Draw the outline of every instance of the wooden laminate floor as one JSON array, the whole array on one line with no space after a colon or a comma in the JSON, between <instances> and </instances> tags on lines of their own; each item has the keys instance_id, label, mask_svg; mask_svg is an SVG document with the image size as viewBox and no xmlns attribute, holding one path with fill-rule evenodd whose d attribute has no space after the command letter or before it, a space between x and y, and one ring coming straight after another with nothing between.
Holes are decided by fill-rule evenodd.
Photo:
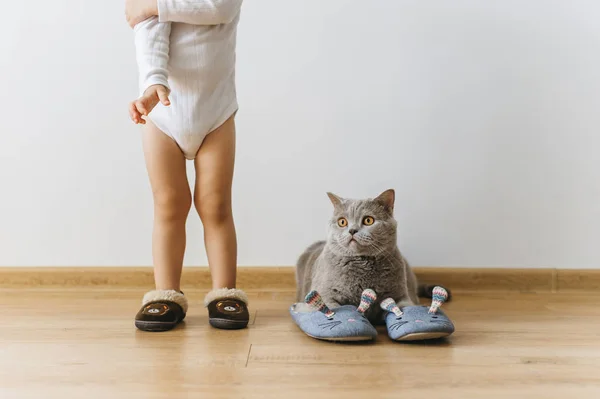
<instances>
[{"instance_id":1,"label":"wooden laminate floor","mask_svg":"<svg viewBox=\"0 0 600 399\"><path fill-rule=\"evenodd\" d=\"M252 317L250 328L239 331L221 331L210 328L201 304L204 292L185 291L192 303L186 323L174 331L165 333L142 333L133 328L133 320L143 292L119 290L4 290L0 291L0 399L32 398L273 398L284 399L307 398L457 398L461 399L522 398L600 398L600 296L545 294L455 294L454 301L444 306L458 329L448 341L435 344L392 343L382 329L375 344L335 344L317 341L302 335L286 312L294 297L292 292L250 293Z\"/></svg>"}]
</instances>

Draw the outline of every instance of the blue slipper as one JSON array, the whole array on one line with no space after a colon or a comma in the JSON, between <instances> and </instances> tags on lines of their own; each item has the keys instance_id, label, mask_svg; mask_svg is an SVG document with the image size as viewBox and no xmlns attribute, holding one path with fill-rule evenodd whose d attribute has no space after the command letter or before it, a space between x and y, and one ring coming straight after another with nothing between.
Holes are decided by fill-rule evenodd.
<instances>
[{"instance_id":1,"label":"blue slipper","mask_svg":"<svg viewBox=\"0 0 600 399\"><path fill-rule=\"evenodd\" d=\"M392 299L387 299L381 302L381 307L389 312L386 316L386 324L389 337L393 340L398 341L414 341L421 340L436 339L449 336L453 333L455 329L453 324L443 311L439 309L441 305L447 298L447 293L442 287L435 287L433 299L431 306L408 306L404 307L400 310Z\"/></svg>"},{"instance_id":2,"label":"blue slipper","mask_svg":"<svg viewBox=\"0 0 600 399\"><path fill-rule=\"evenodd\" d=\"M399 341L408 341L434 339L450 336L454 331L454 325L444 313L440 310L435 314L430 314L427 306L408 306L402 308L403 316L397 316L393 313L389 313L386 317L386 324L389 336L392 340Z\"/></svg>"},{"instance_id":3,"label":"blue slipper","mask_svg":"<svg viewBox=\"0 0 600 399\"><path fill-rule=\"evenodd\" d=\"M361 306L357 308L351 305L347 305L332 309L327 308L323 302L319 294L315 291L311 291L306 298L306 303L299 303L295 304L290 307L290 313L293 319L298 326L304 333L313 338L322 340L343 342L356 341L367 341L375 339L377 335L377 331L371 324L364 315L364 313L375 299L373 290L366 290L361 301ZM365 300L370 302L366 307L364 304Z\"/></svg>"}]
</instances>

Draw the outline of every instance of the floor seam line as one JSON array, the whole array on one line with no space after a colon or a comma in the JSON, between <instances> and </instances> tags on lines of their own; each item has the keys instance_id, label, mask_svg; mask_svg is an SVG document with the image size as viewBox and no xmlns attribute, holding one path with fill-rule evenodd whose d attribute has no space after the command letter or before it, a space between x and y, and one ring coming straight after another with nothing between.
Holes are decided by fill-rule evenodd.
<instances>
[{"instance_id":1,"label":"floor seam line","mask_svg":"<svg viewBox=\"0 0 600 399\"><path fill-rule=\"evenodd\" d=\"M249 367L248 366L250 355L252 348L252 344L250 344L249 350L247 356L246 362L245 364L245 368Z\"/></svg>"}]
</instances>

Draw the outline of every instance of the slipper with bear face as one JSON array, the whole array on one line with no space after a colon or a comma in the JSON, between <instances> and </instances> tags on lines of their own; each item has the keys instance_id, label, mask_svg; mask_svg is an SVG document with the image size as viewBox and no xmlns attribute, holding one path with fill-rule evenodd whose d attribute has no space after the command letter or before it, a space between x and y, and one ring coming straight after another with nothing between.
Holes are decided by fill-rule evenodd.
<instances>
[{"instance_id":1,"label":"slipper with bear face","mask_svg":"<svg viewBox=\"0 0 600 399\"><path fill-rule=\"evenodd\" d=\"M135 318L135 326L142 331L155 332L164 332L172 329L185 318L188 307L187 299L183 293L173 290L154 290L145 294L142 302L142 306Z\"/></svg>"},{"instance_id":2,"label":"slipper with bear face","mask_svg":"<svg viewBox=\"0 0 600 399\"><path fill-rule=\"evenodd\" d=\"M249 322L248 298L244 290L223 288L214 290L208 293L204 301L205 306L208 308L210 325L216 328L232 330L246 328Z\"/></svg>"}]
</instances>

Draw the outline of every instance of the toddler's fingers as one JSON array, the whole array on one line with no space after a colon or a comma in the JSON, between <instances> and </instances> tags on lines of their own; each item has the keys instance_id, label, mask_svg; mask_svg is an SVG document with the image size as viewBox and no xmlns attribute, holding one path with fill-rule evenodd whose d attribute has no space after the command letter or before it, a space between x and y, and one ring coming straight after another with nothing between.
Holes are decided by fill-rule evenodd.
<instances>
[{"instance_id":1,"label":"toddler's fingers","mask_svg":"<svg viewBox=\"0 0 600 399\"><path fill-rule=\"evenodd\" d=\"M129 108L129 114L132 121L137 124L138 123L140 122L141 118L141 116L137 110L135 105L134 103L130 103Z\"/></svg>"},{"instance_id":2,"label":"toddler's fingers","mask_svg":"<svg viewBox=\"0 0 600 399\"><path fill-rule=\"evenodd\" d=\"M163 87L161 87L157 89L157 93L160 100L162 104L166 106L170 105L170 101L168 97L168 93L166 89Z\"/></svg>"},{"instance_id":3,"label":"toddler's fingers","mask_svg":"<svg viewBox=\"0 0 600 399\"><path fill-rule=\"evenodd\" d=\"M139 112L143 115L147 116L148 115L148 111L146 106L144 102L140 100L139 100L137 101L136 102L136 107Z\"/></svg>"}]
</instances>

